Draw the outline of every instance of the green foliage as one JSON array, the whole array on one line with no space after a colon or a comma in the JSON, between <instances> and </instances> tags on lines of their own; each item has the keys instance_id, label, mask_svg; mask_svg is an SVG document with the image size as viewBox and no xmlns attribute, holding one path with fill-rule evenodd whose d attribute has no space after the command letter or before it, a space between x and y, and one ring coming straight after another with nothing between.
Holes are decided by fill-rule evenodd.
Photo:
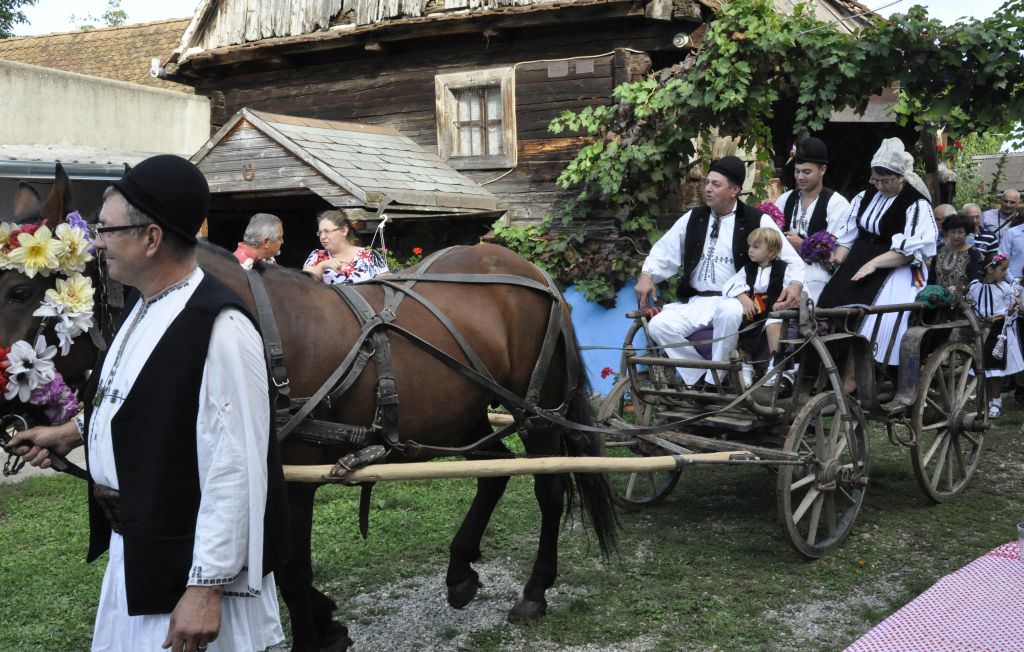
<instances>
[{"instance_id":1,"label":"green foliage","mask_svg":"<svg viewBox=\"0 0 1024 652\"><path fill-rule=\"evenodd\" d=\"M106 10L98 17L88 13L84 16L79 16L72 13L69 17L69 22L74 23L79 23L78 28L83 31L87 31L96 28L98 23L100 27L110 27L124 25L127 21L127 14L121 6L121 0L108 0Z\"/></svg>"},{"instance_id":2,"label":"green foliage","mask_svg":"<svg viewBox=\"0 0 1024 652\"><path fill-rule=\"evenodd\" d=\"M496 238L499 242L520 254L552 275L561 286L575 285L588 301L597 303L609 308L614 307L616 290L632 277L644 258L640 249L621 246L622 238L602 239L586 237L582 229L571 233L554 232L549 229L556 220L549 216L542 225L510 226L498 221L493 227Z\"/></svg>"},{"instance_id":3,"label":"green foliage","mask_svg":"<svg viewBox=\"0 0 1024 652\"><path fill-rule=\"evenodd\" d=\"M984 180L979 177L979 165L972 157L979 154L991 154L999 152L1005 142L1004 136L997 134L971 134L960 139L962 149L956 150L956 155L953 162L957 177L957 190L954 200L955 206L959 208L968 203L974 203L985 209L995 202L995 187L999 180L993 179L991 185L986 185Z\"/></svg>"},{"instance_id":4,"label":"green foliage","mask_svg":"<svg viewBox=\"0 0 1024 652\"><path fill-rule=\"evenodd\" d=\"M618 276L598 265L591 266L600 276L575 277L578 284L603 287L634 275L640 262L629 253L646 249L658 236L654 218L670 209L667 199L673 197L692 165L703 169L709 159L710 135L733 137L745 151L756 151L760 160L780 168L797 135L823 130L833 112L851 106L863 112L869 97L893 81L901 83L895 110L900 124L928 128L947 127L951 133L1007 131L1007 126L1024 118L1024 0L1010 0L986 20L971 19L945 27L918 6L888 19L877 18L854 36L817 20L809 5L797 5L790 17L777 12L772 0L733 0L722 5L708 29L702 49L681 63L615 89L616 104L565 112L550 123L552 133L576 132L592 139L565 168L557 181L562 188L579 192L572 217L585 220L594 209L616 214L621 234L609 259L623 261L633 268ZM565 277L565 266L581 267L575 259L557 261L556 276Z\"/></svg>"},{"instance_id":5,"label":"green foliage","mask_svg":"<svg viewBox=\"0 0 1024 652\"><path fill-rule=\"evenodd\" d=\"M25 6L32 6L36 4L37 0L0 0L0 38L7 38L13 36L13 29L15 25L27 23L27 19L21 8Z\"/></svg>"}]
</instances>

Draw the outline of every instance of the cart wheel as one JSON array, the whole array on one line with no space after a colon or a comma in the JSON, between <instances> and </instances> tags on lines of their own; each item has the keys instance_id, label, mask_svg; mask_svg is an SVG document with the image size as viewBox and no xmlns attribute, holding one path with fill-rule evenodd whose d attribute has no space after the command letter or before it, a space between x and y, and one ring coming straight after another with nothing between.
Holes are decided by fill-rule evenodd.
<instances>
[{"instance_id":1,"label":"cart wheel","mask_svg":"<svg viewBox=\"0 0 1024 652\"><path fill-rule=\"evenodd\" d=\"M925 495L936 502L944 502L954 497L966 488L978 465L984 441L983 433L979 431L970 432L964 428L964 422L969 416L979 420L984 417L977 412L985 408L984 382L970 373L975 363L972 348L962 343L946 343L929 356L921 376L918 397L912 410L911 425L916 441L911 447L911 457L916 478Z\"/></svg>"},{"instance_id":2,"label":"cart wheel","mask_svg":"<svg viewBox=\"0 0 1024 652\"><path fill-rule=\"evenodd\" d=\"M620 506L628 509L637 510L656 505L663 502L679 480L681 470L623 473L608 474L608 482L612 489L613 500ZM598 423L612 427L620 427L632 425L643 426L651 425L655 419L653 405L634 399L630 391L629 378L622 378L614 386L602 405L598 414ZM605 435L605 454L609 456L627 457L632 456L656 456L668 453L648 443L627 435Z\"/></svg>"},{"instance_id":3,"label":"cart wheel","mask_svg":"<svg viewBox=\"0 0 1024 652\"><path fill-rule=\"evenodd\" d=\"M783 451L801 455L806 461L802 465L780 465L777 483L777 501L779 513L785 532L793 546L806 557L819 558L841 545L850 532L862 503L868 480L868 447L866 423L858 405L847 400L851 419L843 421L838 414L838 397L833 391L813 396L798 413L788 432Z\"/></svg>"}]
</instances>

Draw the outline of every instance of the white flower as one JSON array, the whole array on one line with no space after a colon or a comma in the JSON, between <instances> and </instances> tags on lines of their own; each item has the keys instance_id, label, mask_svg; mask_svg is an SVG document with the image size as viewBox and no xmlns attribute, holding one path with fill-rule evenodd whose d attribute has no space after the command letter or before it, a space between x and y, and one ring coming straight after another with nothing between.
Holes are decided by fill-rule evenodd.
<instances>
[{"instance_id":1,"label":"white flower","mask_svg":"<svg viewBox=\"0 0 1024 652\"><path fill-rule=\"evenodd\" d=\"M56 370L52 360L58 351L55 346L47 346L44 336L40 336L37 340L34 347L24 340L19 340L13 344L7 358L10 366L6 369L9 377L4 399L9 401L17 397L20 402L28 402L32 391L51 382L54 378Z\"/></svg>"},{"instance_id":2,"label":"white flower","mask_svg":"<svg viewBox=\"0 0 1024 652\"><path fill-rule=\"evenodd\" d=\"M90 310L82 312L65 312L59 315L60 321L55 324L55 331L58 337L60 350L61 355L67 355L71 347L74 338L89 330L93 324L92 318L93 314Z\"/></svg>"}]
</instances>

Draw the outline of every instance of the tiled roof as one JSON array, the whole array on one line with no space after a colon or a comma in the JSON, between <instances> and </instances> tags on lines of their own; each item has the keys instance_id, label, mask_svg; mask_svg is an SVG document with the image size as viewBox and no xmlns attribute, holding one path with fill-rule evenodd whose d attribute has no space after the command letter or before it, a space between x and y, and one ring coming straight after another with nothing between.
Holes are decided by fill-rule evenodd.
<instances>
[{"instance_id":1,"label":"tiled roof","mask_svg":"<svg viewBox=\"0 0 1024 652\"><path fill-rule=\"evenodd\" d=\"M150 77L151 58L165 60L180 43L183 33L191 18L183 18L105 28L37 36L0 39L0 59L8 60L66 71L183 92L193 92L190 87Z\"/></svg>"}]
</instances>

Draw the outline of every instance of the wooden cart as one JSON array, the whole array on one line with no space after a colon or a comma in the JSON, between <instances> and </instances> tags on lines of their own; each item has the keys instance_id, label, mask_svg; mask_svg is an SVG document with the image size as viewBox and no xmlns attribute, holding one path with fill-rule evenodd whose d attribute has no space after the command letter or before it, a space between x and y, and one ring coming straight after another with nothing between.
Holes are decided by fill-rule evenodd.
<instances>
[{"instance_id":1,"label":"wooden cart","mask_svg":"<svg viewBox=\"0 0 1024 652\"><path fill-rule=\"evenodd\" d=\"M647 318L639 312L627 315L634 320L623 347L621 376L599 410L598 422L610 428L655 427L656 432L633 434L622 432L605 436L608 456L656 456L743 450L754 458L707 461L707 463L758 463L777 468L777 510L787 538L801 554L815 559L838 547L850 533L870 481L869 425L872 420L884 424L890 442L908 448L917 480L926 496L939 503L964 491L977 467L988 422L981 348L987 324L978 320L969 304L935 311L922 303L874 307L815 310L805 296L800 309L772 313L783 320L785 358L772 374L779 381L769 388L765 377L749 386L744 383L738 353L728 362L671 360L647 346ZM630 508L644 508L661 503L679 480L680 468L610 475L618 504ZM869 338L858 333L857 327L866 316L890 313L910 324L900 344L900 364L895 378L873 360L880 318ZM683 385L676 372L677 366L712 370L720 383L700 391ZM843 392L842 371L836 362L839 352L848 352L853 362L858 391L852 399Z\"/></svg>"}]
</instances>

